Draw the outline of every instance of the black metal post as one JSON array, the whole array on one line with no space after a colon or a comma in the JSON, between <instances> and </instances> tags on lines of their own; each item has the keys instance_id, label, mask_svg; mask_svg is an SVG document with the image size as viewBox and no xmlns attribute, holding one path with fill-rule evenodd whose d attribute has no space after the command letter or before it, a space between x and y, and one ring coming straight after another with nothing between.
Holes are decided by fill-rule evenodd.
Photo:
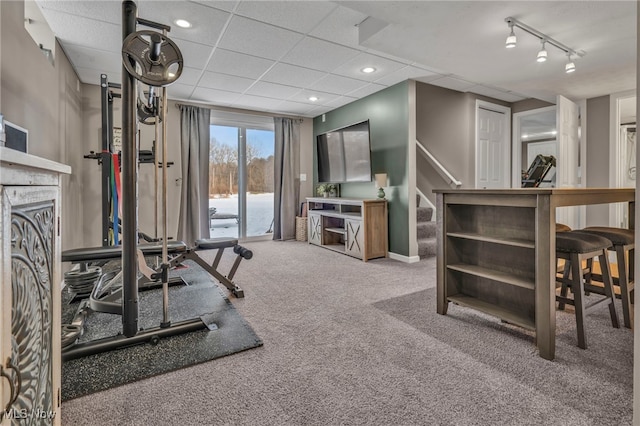
<instances>
[{"instance_id":1,"label":"black metal post","mask_svg":"<svg viewBox=\"0 0 640 426\"><path fill-rule=\"evenodd\" d=\"M136 97L136 86L134 78L123 65L122 72L122 204L123 227L122 231L123 243L122 265L123 271L123 294L122 298L123 310L122 320L124 337L134 337L138 330L138 285L137 248L137 236L138 218L137 213L138 193L137 168L138 148L136 138ZM125 0L122 3L122 34L123 40L130 34L136 31L137 7L135 1Z\"/></svg>"},{"instance_id":2,"label":"black metal post","mask_svg":"<svg viewBox=\"0 0 640 426\"><path fill-rule=\"evenodd\" d=\"M102 209L102 246L105 247L109 246L109 236L110 222L109 217L111 194L110 178L111 164L111 147L109 135L112 130L112 117L109 113L108 106L109 103L107 74L101 74L101 103L102 125L102 143L100 157L102 166L101 171Z\"/></svg>"}]
</instances>

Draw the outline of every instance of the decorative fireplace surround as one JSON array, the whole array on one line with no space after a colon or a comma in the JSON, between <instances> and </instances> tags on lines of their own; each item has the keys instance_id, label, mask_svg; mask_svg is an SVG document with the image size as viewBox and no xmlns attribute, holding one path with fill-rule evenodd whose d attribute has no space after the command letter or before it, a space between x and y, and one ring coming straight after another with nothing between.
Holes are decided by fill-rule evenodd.
<instances>
[{"instance_id":1,"label":"decorative fireplace surround","mask_svg":"<svg viewBox=\"0 0 640 426\"><path fill-rule=\"evenodd\" d=\"M60 209L61 175L71 173L71 167L0 146L0 238L1 244L0 278L0 424L41 425L60 425L60 335L61 331L60 316Z\"/></svg>"}]
</instances>

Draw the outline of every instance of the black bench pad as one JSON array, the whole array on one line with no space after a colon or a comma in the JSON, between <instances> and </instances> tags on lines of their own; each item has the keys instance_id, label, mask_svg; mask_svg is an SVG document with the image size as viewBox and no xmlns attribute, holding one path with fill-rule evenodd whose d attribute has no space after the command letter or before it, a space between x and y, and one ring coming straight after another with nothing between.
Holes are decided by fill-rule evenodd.
<instances>
[{"instance_id":1,"label":"black bench pad","mask_svg":"<svg viewBox=\"0 0 640 426\"><path fill-rule=\"evenodd\" d=\"M195 248L199 250L218 249L222 248L233 247L238 244L238 240L229 238L219 237L221 238L205 239L200 239L195 241Z\"/></svg>"},{"instance_id":2,"label":"black bench pad","mask_svg":"<svg viewBox=\"0 0 640 426\"><path fill-rule=\"evenodd\" d=\"M62 262L83 262L103 260L108 260L120 258L122 254L122 246L111 246L107 247L99 247L81 248L62 251ZM146 255L162 255L162 244L144 244L137 247ZM167 245L169 254L179 254L187 251L188 247L184 242L178 241L170 241Z\"/></svg>"}]
</instances>

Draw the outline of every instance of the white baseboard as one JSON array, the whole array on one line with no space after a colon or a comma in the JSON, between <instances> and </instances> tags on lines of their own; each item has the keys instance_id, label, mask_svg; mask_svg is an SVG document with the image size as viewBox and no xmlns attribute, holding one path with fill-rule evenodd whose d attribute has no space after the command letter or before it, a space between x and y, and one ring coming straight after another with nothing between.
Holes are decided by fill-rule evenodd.
<instances>
[{"instance_id":1,"label":"white baseboard","mask_svg":"<svg viewBox=\"0 0 640 426\"><path fill-rule=\"evenodd\" d=\"M400 261L406 263L416 263L420 261L420 257L418 256L406 256L391 252L389 252L388 255L391 259Z\"/></svg>"}]
</instances>

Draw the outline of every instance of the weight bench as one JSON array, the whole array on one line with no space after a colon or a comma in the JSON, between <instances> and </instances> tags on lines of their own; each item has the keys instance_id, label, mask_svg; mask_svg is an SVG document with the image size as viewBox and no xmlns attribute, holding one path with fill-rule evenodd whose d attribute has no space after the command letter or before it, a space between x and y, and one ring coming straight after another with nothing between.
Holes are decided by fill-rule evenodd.
<instances>
[{"instance_id":1,"label":"weight bench","mask_svg":"<svg viewBox=\"0 0 640 426\"><path fill-rule=\"evenodd\" d=\"M245 297L243 290L232 282L234 276L242 259L251 259L253 254L250 249L238 245L238 239L222 238L196 240L196 247L190 248L183 242L170 240L167 244L167 250L170 257L169 264L170 268L174 268L185 260L192 260L239 298ZM62 252L62 262L80 263L82 268L86 268L87 263L119 259L122 255L122 246L101 247L83 248L69 250ZM224 276L217 269L225 249L232 247L237 256L228 275ZM162 255L162 244L144 244L137 247L146 256ZM211 250L218 249L215 259L210 265L195 252L202 250ZM151 282L155 283L161 276L157 276L150 279L143 279L141 285ZM106 289L106 279L101 279L96 288ZM108 278L115 279L115 273Z\"/></svg>"}]
</instances>

